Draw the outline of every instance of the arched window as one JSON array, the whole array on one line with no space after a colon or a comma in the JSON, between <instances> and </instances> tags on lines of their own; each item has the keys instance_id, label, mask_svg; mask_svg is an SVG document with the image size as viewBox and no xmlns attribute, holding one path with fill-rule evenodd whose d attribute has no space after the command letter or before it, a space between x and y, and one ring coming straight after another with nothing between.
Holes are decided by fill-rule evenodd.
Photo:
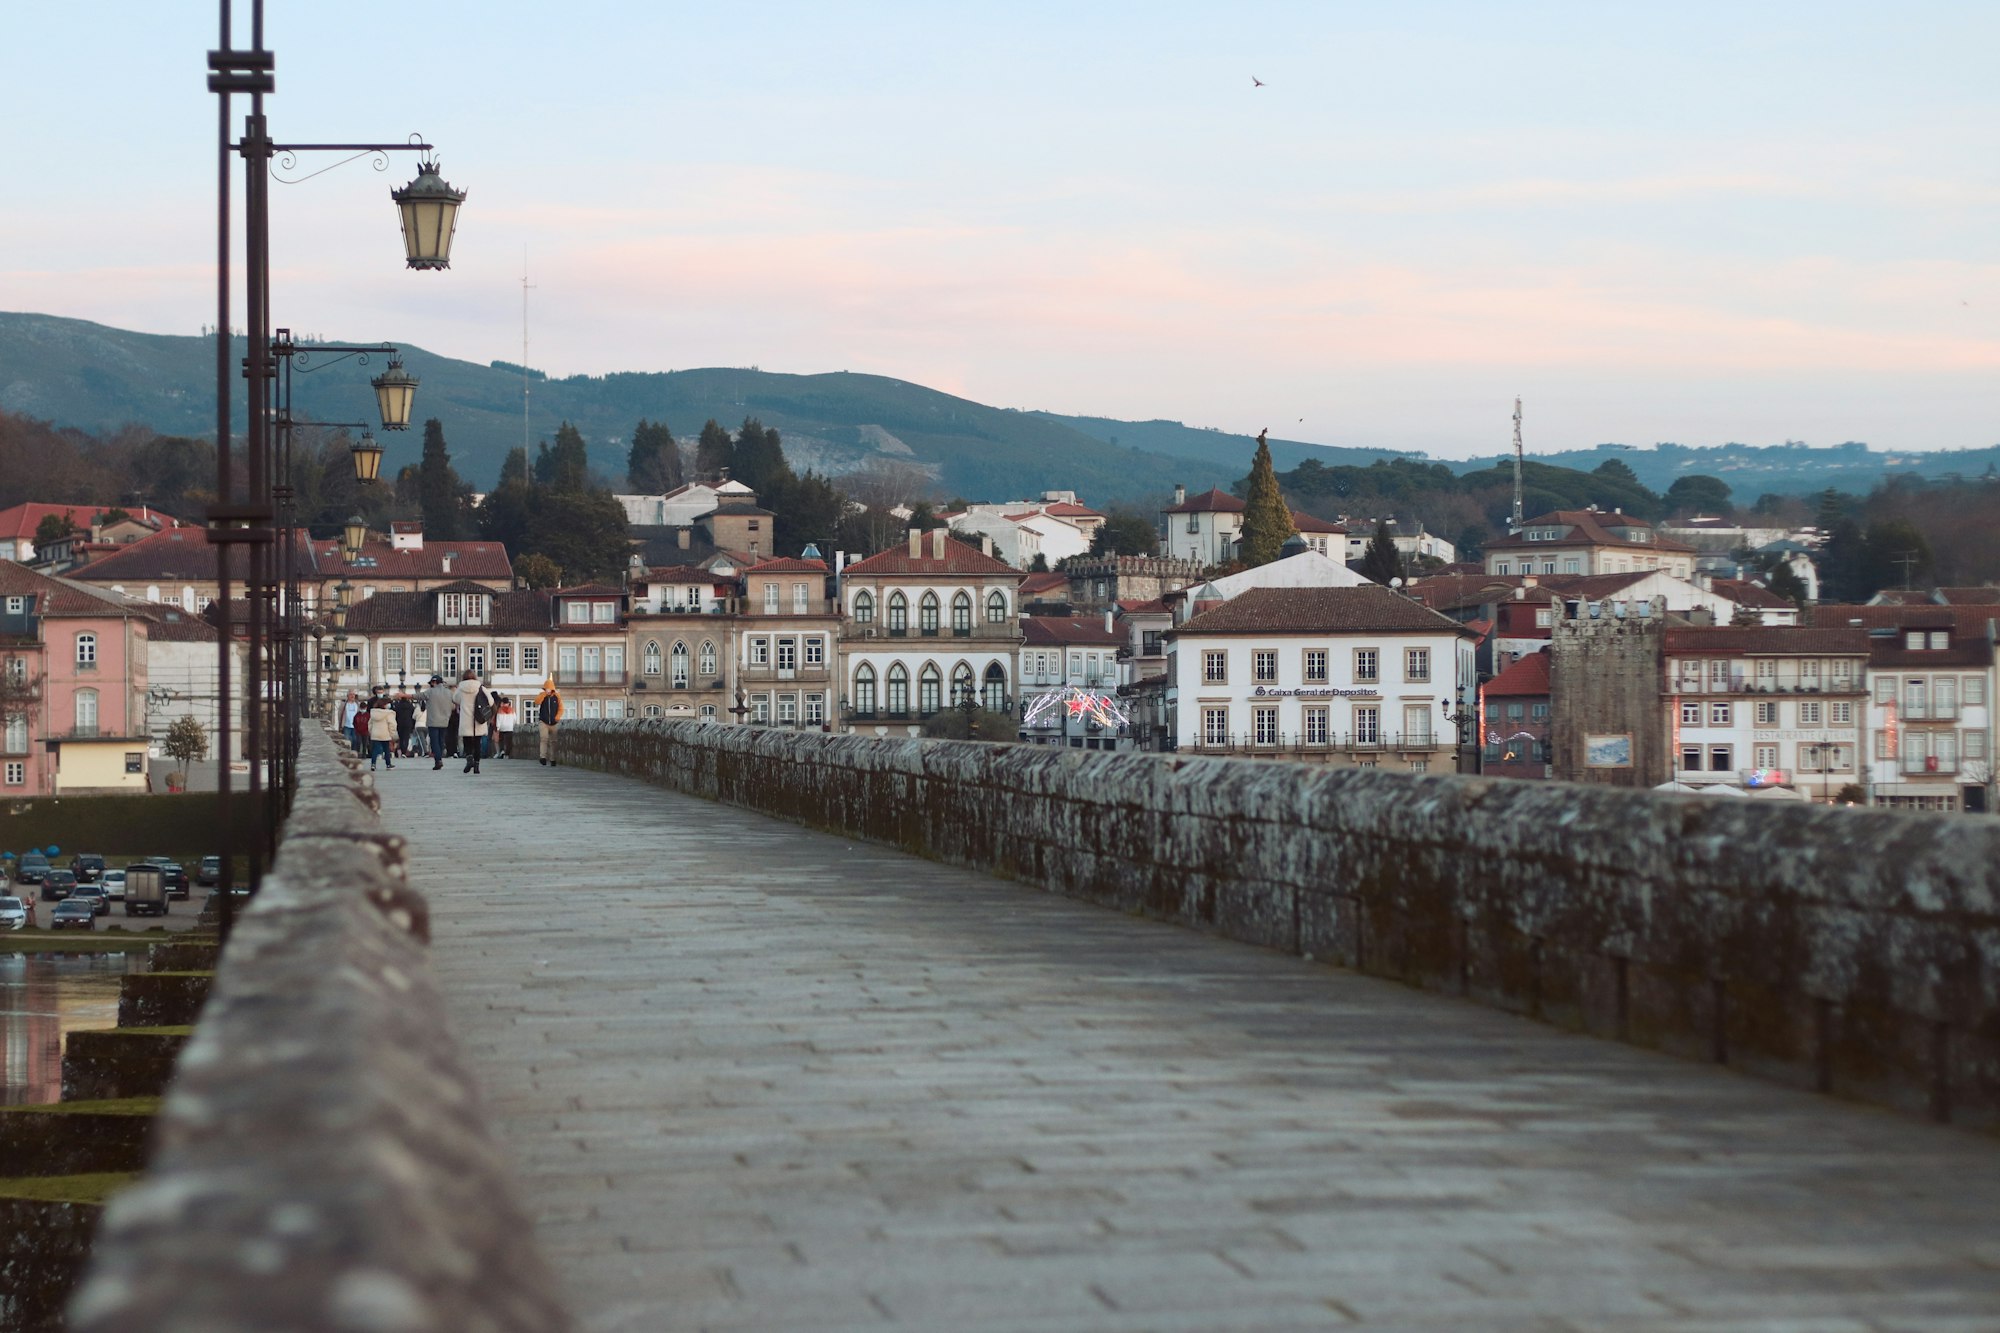
<instances>
[{"instance_id":1,"label":"arched window","mask_svg":"<svg viewBox=\"0 0 2000 1333\"><path fill-rule=\"evenodd\" d=\"M77 691L75 695L75 731L78 736L93 736L97 733L99 721L98 691L86 688Z\"/></svg>"},{"instance_id":2,"label":"arched window","mask_svg":"<svg viewBox=\"0 0 2000 1333\"><path fill-rule=\"evenodd\" d=\"M952 628L955 634L969 634L972 626L972 601L969 594L962 590L954 596L952 604Z\"/></svg>"},{"instance_id":3,"label":"arched window","mask_svg":"<svg viewBox=\"0 0 2000 1333\"><path fill-rule=\"evenodd\" d=\"M978 696L973 670L968 663L961 662L953 669L950 700L951 706L958 706L962 701L969 700L977 702Z\"/></svg>"},{"instance_id":4,"label":"arched window","mask_svg":"<svg viewBox=\"0 0 2000 1333\"><path fill-rule=\"evenodd\" d=\"M857 592L853 605L853 619L858 624L872 624L875 617L875 600L873 594L865 589Z\"/></svg>"},{"instance_id":5,"label":"arched window","mask_svg":"<svg viewBox=\"0 0 2000 1333\"><path fill-rule=\"evenodd\" d=\"M712 704L703 704L699 710L699 719L706 722L713 722L717 720L717 707Z\"/></svg>"},{"instance_id":6,"label":"arched window","mask_svg":"<svg viewBox=\"0 0 2000 1333\"><path fill-rule=\"evenodd\" d=\"M717 672L717 651L715 645L712 641L705 641L701 644L699 659L699 672L705 676L714 676Z\"/></svg>"},{"instance_id":7,"label":"arched window","mask_svg":"<svg viewBox=\"0 0 2000 1333\"><path fill-rule=\"evenodd\" d=\"M75 642L76 662L80 667L94 667L97 663L97 635L86 632L77 634Z\"/></svg>"},{"instance_id":8,"label":"arched window","mask_svg":"<svg viewBox=\"0 0 2000 1333\"><path fill-rule=\"evenodd\" d=\"M689 650L684 642L676 641L671 647L671 674L669 682L671 689L686 689L689 685Z\"/></svg>"},{"instance_id":9,"label":"arched window","mask_svg":"<svg viewBox=\"0 0 2000 1333\"><path fill-rule=\"evenodd\" d=\"M921 600L919 610L920 631L925 635L934 637L939 631L940 602L935 593L925 592Z\"/></svg>"},{"instance_id":10,"label":"arched window","mask_svg":"<svg viewBox=\"0 0 2000 1333\"><path fill-rule=\"evenodd\" d=\"M646 718L655 719L663 717L665 711L660 704L648 704L644 706L643 714Z\"/></svg>"},{"instance_id":11,"label":"arched window","mask_svg":"<svg viewBox=\"0 0 2000 1333\"><path fill-rule=\"evenodd\" d=\"M644 646L642 654L642 671L645 676L659 676L662 671L662 655L661 646L656 640L649 640Z\"/></svg>"},{"instance_id":12,"label":"arched window","mask_svg":"<svg viewBox=\"0 0 2000 1333\"><path fill-rule=\"evenodd\" d=\"M1007 683L1005 669L997 662L989 665L985 673L983 705L987 710L995 712L1006 712L1006 702Z\"/></svg>"},{"instance_id":13,"label":"arched window","mask_svg":"<svg viewBox=\"0 0 2000 1333\"><path fill-rule=\"evenodd\" d=\"M909 681L907 669L899 662L889 668L886 681L886 701L888 713L892 716L907 716L909 709Z\"/></svg>"},{"instance_id":14,"label":"arched window","mask_svg":"<svg viewBox=\"0 0 2000 1333\"><path fill-rule=\"evenodd\" d=\"M887 627L892 635L905 633L907 629L908 611L907 599L902 592L895 592L889 599L887 609Z\"/></svg>"},{"instance_id":15,"label":"arched window","mask_svg":"<svg viewBox=\"0 0 2000 1333\"><path fill-rule=\"evenodd\" d=\"M995 589L988 595L986 620L991 624L1004 624L1007 618L1007 603L1004 593Z\"/></svg>"},{"instance_id":16,"label":"arched window","mask_svg":"<svg viewBox=\"0 0 2000 1333\"><path fill-rule=\"evenodd\" d=\"M860 716L872 716L876 710L876 677L873 668L864 663L857 668L854 679L853 711Z\"/></svg>"},{"instance_id":17,"label":"arched window","mask_svg":"<svg viewBox=\"0 0 2000 1333\"><path fill-rule=\"evenodd\" d=\"M928 717L938 713L942 706L942 675L935 663L926 663L921 671L919 679L919 708L921 716Z\"/></svg>"}]
</instances>

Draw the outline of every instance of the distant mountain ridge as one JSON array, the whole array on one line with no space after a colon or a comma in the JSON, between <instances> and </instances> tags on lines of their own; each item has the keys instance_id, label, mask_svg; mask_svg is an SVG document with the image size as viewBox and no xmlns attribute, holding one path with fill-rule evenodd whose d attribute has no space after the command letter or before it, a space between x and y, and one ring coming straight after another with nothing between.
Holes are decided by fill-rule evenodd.
<instances>
[{"instance_id":1,"label":"distant mountain ridge","mask_svg":"<svg viewBox=\"0 0 2000 1333\"><path fill-rule=\"evenodd\" d=\"M839 475L880 460L923 468L943 494L993 500L1028 497L1046 489L1073 489L1092 505L1148 504L1182 483L1194 490L1230 485L1247 474L1255 437L1161 420L1139 422L993 407L889 377L841 372L804 375L729 368L554 378L528 371L530 447L568 419L586 436L595 469L622 480L625 442L639 418L667 422L678 438L691 439L709 417L733 429L748 415L781 432L792 465ZM214 429L214 345L207 337L144 334L57 316L0 312L0 409L100 433L135 423L166 434L208 436ZM1942 453L1877 453L1858 443L1828 449L1730 444L1706 450L1666 444L1639 450L1618 444L1532 457L1541 462L1589 471L1611 457L1626 463L1649 488L1663 492L1677 477L1700 471L1722 477L1745 505L1762 492L1812 493L1831 485L1858 491L1893 473L1980 475L2000 460L2000 448ZM523 442L522 367L501 360L481 366L405 345L401 359L420 380L415 419L439 418L460 473L481 487L491 484L507 451ZM374 409L367 381L383 364L325 360L294 379L296 411L320 420L367 419ZM1274 438L1269 443L1280 470L1313 458L1328 467L1423 455L1394 450L1334 447ZM386 472L417 460L420 432L387 439ZM1477 471L1506 456L1449 461L1454 472ZM237 381L236 430L245 420Z\"/></svg>"}]
</instances>

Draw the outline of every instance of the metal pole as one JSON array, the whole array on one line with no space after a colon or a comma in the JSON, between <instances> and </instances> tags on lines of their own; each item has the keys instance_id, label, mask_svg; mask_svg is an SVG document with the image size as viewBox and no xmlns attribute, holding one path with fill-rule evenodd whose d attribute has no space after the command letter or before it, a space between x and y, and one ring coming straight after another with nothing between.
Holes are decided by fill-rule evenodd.
<instances>
[{"instance_id":1,"label":"metal pole","mask_svg":"<svg viewBox=\"0 0 2000 1333\"><path fill-rule=\"evenodd\" d=\"M232 96L229 81L210 76L219 100L217 259L216 392L217 507L226 509L232 501L230 347L231 291L231 136ZM230 606L229 544L221 541L215 545L219 625L217 679L218 705L217 811L220 854L219 890L222 900L220 938L226 943L232 926L231 893L236 846L231 769L232 732L231 717L234 632ZM225 59L232 50L233 29L230 0L220 0L220 31L217 55Z\"/></svg>"}]
</instances>

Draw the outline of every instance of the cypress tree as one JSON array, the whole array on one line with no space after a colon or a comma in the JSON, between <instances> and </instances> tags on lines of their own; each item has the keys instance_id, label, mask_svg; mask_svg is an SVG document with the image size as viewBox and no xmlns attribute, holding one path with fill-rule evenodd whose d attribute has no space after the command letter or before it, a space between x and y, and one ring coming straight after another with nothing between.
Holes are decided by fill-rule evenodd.
<instances>
[{"instance_id":1,"label":"cypress tree","mask_svg":"<svg viewBox=\"0 0 2000 1333\"><path fill-rule=\"evenodd\" d=\"M1365 577L1384 585L1402 574L1402 561L1388 528L1387 521L1379 521L1375 533L1364 553L1359 572Z\"/></svg>"},{"instance_id":2,"label":"cypress tree","mask_svg":"<svg viewBox=\"0 0 2000 1333\"><path fill-rule=\"evenodd\" d=\"M1251 470L1239 551L1241 563L1252 567L1268 564L1278 559L1285 541L1294 534L1295 529L1276 477L1273 461L1266 440L1267 431L1260 431Z\"/></svg>"},{"instance_id":3,"label":"cypress tree","mask_svg":"<svg viewBox=\"0 0 2000 1333\"><path fill-rule=\"evenodd\" d=\"M459 536L459 490L458 479L452 467L440 420L433 418L426 421L418 481L418 499L426 537L437 540L456 540Z\"/></svg>"},{"instance_id":4,"label":"cypress tree","mask_svg":"<svg viewBox=\"0 0 2000 1333\"><path fill-rule=\"evenodd\" d=\"M628 456L627 481L634 491L641 494L660 494L679 487L683 480L679 450L665 422L651 423L642 418L633 431Z\"/></svg>"},{"instance_id":5,"label":"cypress tree","mask_svg":"<svg viewBox=\"0 0 2000 1333\"><path fill-rule=\"evenodd\" d=\"M699 480L710 483L720 480L723 472L731 468L734 462L734 444L728 431L711 418L704 424L698 440L695 465Z\"/></svg>"}]
</instances>

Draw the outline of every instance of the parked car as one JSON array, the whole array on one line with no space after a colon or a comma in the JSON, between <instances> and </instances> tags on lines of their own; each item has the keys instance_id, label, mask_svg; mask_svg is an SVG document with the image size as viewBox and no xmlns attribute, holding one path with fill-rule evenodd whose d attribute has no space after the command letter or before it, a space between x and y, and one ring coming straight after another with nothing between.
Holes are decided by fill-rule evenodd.
<instances>
[{"instance_id":1,"label":"parked car","mask_svg":"<svg viewBox=\"0 0 2000 1333\"><path fill-rule=\"evenodd\" d=\"M104 858L100 854L88 853L80 853L72 858L69 868L76 874L79 883L87 884L97 882L106 867Z\"/></svg>"},{"instance_id":2,"label":"parked car","mask_svg":"<svg viewBox=\"0 0 2000 1333\"><path fill-rule=\"evenodd\" d=\"M101 916L107 915L109 911L109 902L99 886L79 884L64 901L82 901L91 905L94 915Z\"/></svg>"},{"instance_id":3,"label":"parked car","mask_svg":"<svg viewBox=\"0 0 2000 1333\"><path fill-rule=\"evenodd\" d=\"M106 868L98 884L107 898L112 901L124 901L126 887L126 871L118 868Z\"/></svg>"},{"instance_id":4,"label":"parked car","mask_svg":"<svg viewBox=\"0 0 2000 1333\"><path fill-rule=\"evenodd\" d=\"M195 878L195 885L202 887L214 888L220 884L221 876L221 858L217 855L203 856L199 863Z\"/></svg>"},{"instance_id":5,"label":"parked car","mask_svg":"<svg viewBox=\"0 0 2000 1333\"><path fill-rule=\"evenodd\" d=\"M43 901L60 901L68 897L77 886L75 872L66 869L50 868L45 874L40 883L40 896Z\"/></svg>"},{"instance_id":6,"label":"parked car","mask_svg":"<svg viewBox=\"0 0 2000 1333\"><path fill-rule=\"evenodd\" d=\"M47 858L39 853L27 853L20 858L15 878L18 883L25 885L39 885L46 877L51 867Z\"/></svg>"},{"instance_id":7,"label":"parked car","mask_svg":"<svg viewBox=\"0 0 2000 1333\"><path fill-rule=\"evenodd\" d=\"M169 911L163 867L153 863L138 863L127 867L125 873L126 885L124 911L127 916L150 915L166 915Z\"/></svg>"},{"instance_id":8,"label":"parked car","mask_svg":"<svg viewBox=\"0 0 2000 1333\"><path fill-rule=\"evenodd\" d=\"M28 923L27 905L20 897L6 896L0 898L0 930L15 930L24 928Z\"/></svg>"},{"instance_id":9,"label":"parked car","mask_svg":"<svg viewBox=\"0 0 2000 1333\"><path fill-rule=\"evenodd\" d=\"M90 902L81 899L60 901L52 913L51 924L52 929L77 928L95 930L96 914Z\"/></svg>"},{"instance_id":10,"label":"parked car","mask_svg":"<svg viewBox=\"0 0 2000 1333\"><path fill-rule=\"evenodd\" d=\"M184 868L177 862L168 861L161 864L165 875L167 895L171 898L188 899L190 895L190 879Z\"/></svg>"}]
</instances>

